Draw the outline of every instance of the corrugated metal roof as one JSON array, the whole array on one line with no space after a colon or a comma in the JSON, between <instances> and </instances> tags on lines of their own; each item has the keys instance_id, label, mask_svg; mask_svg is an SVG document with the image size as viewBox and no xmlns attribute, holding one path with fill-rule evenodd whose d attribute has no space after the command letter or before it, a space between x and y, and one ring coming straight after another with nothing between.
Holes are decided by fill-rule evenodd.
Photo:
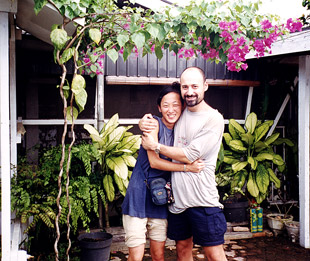
<instances>
[{"instance_id":1,"label":"corrugated metal roof","mask_svg":"<svg viewBox=\"0 0 310 261\"><path fill-rule=\"evenodd\" d=\"M250 80L258 80L258 71L256 67L256 61L250 61L249 70L237 73L228 71L225 64L212 62L207 61L201 57L188 59L180 58L173 53L166 50L161 60L158 60L154 54L147 54L143 58L141 54L137 57L132 55L124 62L123 58L119 57L115 64L109 58L105 59L105 75L112 76L125 76L129 77L133 76L138 77L142 76L147 77L153 77L178 78L184 69L190 66L197 66L204 70L208 79L227 79Z\"/></svg>"}]
</instances>

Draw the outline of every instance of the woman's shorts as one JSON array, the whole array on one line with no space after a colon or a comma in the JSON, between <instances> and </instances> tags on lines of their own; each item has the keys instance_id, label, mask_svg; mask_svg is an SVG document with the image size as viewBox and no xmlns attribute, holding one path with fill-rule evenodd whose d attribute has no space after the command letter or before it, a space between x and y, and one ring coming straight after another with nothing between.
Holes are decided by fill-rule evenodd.
<instances>
[{"instance_id":1,"label":"woman's shorts","mask_svg":"<svg viewBox=\"0 0 310 261\"><path fill-rule=\"evenodd\" d=\"M178 241L187 239L193 236L193 242L201 246L213 246L220 245L224 243L224 235L226 231L227 226L223 210L217 207L196 207L192 208L187 208L183 213L175 214L169 213L168 218L168 238Z\"/></svg>"},{"instance_id":2,"label":"woman's shorts","mask_svg":"<svg viewBox=\"0 0 310 261\"><path fill-rule=\"evenodd\" d=\"M149 218L142 218L134 217L127 215L123 215L123 225L125 233L125 244L129 247L135 247L146 243L146 235L152 240L160 242L164 242L167 238L167 219Z\"/></svg>"}]
</instances>

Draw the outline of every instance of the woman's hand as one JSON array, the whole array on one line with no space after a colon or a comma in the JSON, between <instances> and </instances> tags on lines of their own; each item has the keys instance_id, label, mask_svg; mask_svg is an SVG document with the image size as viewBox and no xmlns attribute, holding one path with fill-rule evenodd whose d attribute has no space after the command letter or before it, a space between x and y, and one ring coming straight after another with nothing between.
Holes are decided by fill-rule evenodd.
<instances>
[{"instance_id":1,"label":"woman's hand","mask_svg":"<svg viewBox=\"0 0 310 261\"><path fill-rule=\"evenodd\" d=\"M139 127L142 132L146 132L148 133L155 129L158 125L158 121L152 117L152 114L145 114L142 119L140 119L139 123Z\"/></svg>"},{"instance_id":2,"label":"woman's hand","mask_svg":"<svg viewBox=\"0 0 310 261\"><path fill-rule=\"evenodd\" d=\"M190 164L186 164L186 171L189 172L199 173L200 172L204 169L205 165L205 163L200 159L199 159L195 161Z\"/></svg>"}]
</instances>

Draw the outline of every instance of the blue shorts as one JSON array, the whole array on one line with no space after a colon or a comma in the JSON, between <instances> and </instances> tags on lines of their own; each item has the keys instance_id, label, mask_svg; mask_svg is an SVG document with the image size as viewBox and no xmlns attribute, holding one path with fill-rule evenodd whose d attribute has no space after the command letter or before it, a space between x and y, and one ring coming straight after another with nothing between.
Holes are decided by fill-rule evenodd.
<instances>
[{"instance_id":1,"label":"blue shorts","mask_svg":"<svg viewBox=\"0 0 310 261\"><path fill-rule=\"evenodd\" d=\"M224 243L224 235L226 231L227 226L224 214L222 209L217 207L195 207L193 208L188 208L183 213L177 214L169 213L168 218L168 238L178 241L187 239L193 236L193 242L201 246L215 246L220 245Z\"/></svg>"}]
</instances>

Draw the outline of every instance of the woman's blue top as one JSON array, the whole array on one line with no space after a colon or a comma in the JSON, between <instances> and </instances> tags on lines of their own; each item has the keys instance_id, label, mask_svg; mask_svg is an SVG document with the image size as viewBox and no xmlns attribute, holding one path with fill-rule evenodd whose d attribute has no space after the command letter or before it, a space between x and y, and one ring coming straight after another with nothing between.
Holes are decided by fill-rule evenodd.
<instances>
[{"instance_id":1,"label":"woman's blue top","mask_svg":"<svg viewBox=\"0 0 310 261\"><path fill-rule=\"evenodd\" d=\"M130 216L142 218L158 218L163 219L167 218L168 212L167 205L156 205L152 202L150 190L147 187L145 182L146 178L149 184L153 178L158 177L162 177L166 179L166 180L170 180L170 172L155 169L151 168L148 158L147 152L141 145L139 152L138 158L132 174L122 206L122 213ZM173 130L167 128L160 118L156 116L152 116L159 121L159 126L158 139L159 143L170 146L173 146L174 135ZM160 155L161 158L168 159L164 156Z\"/></svg>"}]
</instances>

